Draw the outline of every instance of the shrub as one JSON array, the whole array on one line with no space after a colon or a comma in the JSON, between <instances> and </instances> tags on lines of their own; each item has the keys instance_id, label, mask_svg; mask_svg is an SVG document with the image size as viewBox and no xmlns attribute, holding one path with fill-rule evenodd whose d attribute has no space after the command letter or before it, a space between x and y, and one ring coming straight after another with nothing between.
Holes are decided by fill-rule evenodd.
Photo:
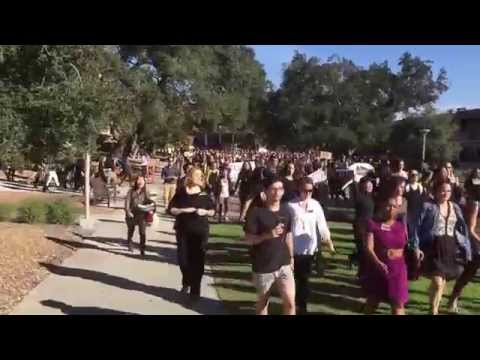
<instances>
[{"instance_id":1,"label":"shrub","mask_svg":"<svg viewBox=\"0 0 480 360\"><path fill-rule=\"evenodd\" d=\"M56 201L52 203L47 204L46 213L46 219L47 223L52 224L56 224L69 225L73 223L76 212L71 203L65 201L59 200L61 201Z\"/></svg>"},{"instance_id":2,"label":"shrub","mask_svg":"<svg viewBox=\"0 0 480 360\"><path fill-rule=\"evenodd\" d=\"M14 212L16 208L15 205L11 204L0 204L0 221L11 221L14 216Z\"/></svg>"},{"instance_id":3,"label":"shrub","mask_svg":"<svg viewBox=\"0 0 480 360\"><path fill-rule=\"evenodd\" d=\"M43 222L45 221L45 216L46 208L44 203L38 200L25 200L20 206L17 211L17 221L30 224L36 223Z\"/></svg>"}]
</instances>

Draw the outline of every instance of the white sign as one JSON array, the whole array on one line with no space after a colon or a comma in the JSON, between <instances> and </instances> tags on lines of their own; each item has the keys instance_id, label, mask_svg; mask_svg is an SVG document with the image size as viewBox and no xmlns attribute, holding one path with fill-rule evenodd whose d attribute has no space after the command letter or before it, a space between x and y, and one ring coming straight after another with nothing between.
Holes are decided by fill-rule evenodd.
<instances>
[{"instance_id":1,"label":"white sign","mask_svg":"<svg viewBox=\"0 0 480 360\"><path fill-rule=\"evenodd\" d=\"M234 183L236 183L237 180L240 172L243 166L243 162L234 162L229 165L230 173L230 180ZM256 162L252 161L250 163L252 170L255 168L255 163Z\"/></svg>"},{"instance_id":2,"label":"white sign","mask_svg":"<svg viewBox=\"0 0 480 360\"><path fill-rule=\"evenodd\" d=\"M361 178L367 175L370 171L374 171L374 167L371 165L367 163L355 163L350 166L349 165L349 170L353 171L354 173L354 180L355 182L359 182Z\"/></svg>"},{"instance_id":3,"label":"white sign","mask_svg":"<svg viewBox=\"0 0 480 360\"><path fill-rule=\"evenodd\" d=\"M327 179L327 174L322 169L318 169L318 170L307 176L309 177L313 180L314 184L320 183L326 181Z\"/></svg>"}]
</instances>

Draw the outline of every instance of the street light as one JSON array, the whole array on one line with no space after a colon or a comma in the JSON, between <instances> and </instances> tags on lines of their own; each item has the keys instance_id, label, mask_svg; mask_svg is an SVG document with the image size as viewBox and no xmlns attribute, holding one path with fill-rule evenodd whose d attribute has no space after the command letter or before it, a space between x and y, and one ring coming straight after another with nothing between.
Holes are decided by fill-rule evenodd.
<instances>
[{"instance_id":1,"label":"street light","mask_svg":"<svg viewBox=\"0 0 480 360\"><path fill-rule=\"evenodd\" d=\"M422 160L423 164L425 162L426 148L426 138L428 134L429 134L431 130L426 128L424 128L420 130L420 134L421 133L423 137L422 146Z\"/></svg>"},{"instance_id":2,"label":"street light","mask_svg":"<svg viewBox=\"0 0 480 360\"><path fill-rule=\"evenodd\" d=\"M222 144L222 131L223 127L222 125L218 125L219 137L219 144L221 148L223 147Z\"/></svg>"}]
</instances>

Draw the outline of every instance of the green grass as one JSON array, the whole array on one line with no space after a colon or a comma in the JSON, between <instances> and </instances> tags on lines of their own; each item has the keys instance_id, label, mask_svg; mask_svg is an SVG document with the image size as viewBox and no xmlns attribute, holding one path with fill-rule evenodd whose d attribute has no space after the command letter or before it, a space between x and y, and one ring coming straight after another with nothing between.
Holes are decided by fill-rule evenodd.
<instances>
[{"instance_id":1,"label":"green grass","mask_svg":"<svg viewBox=\"0 0 480 360\"><path fill-rule=\"evenodd\" d=\"M218 294L226 306L227 310L233 314L254 314L255 290L251 281L251 265L248 251L249 247L243 242L243 232L240 226L234 225L218 224L211 227L208 262L212 269L212 274ZM314 273L311 280L312 294L308 311L314 314L343 315L351 315L360 314L360 309L364 301L361 290L356 280L355 271L348 268L348 255L352 253L354 247L352 229L350 224L337 222L330 222L330 227L337 250L337 254L333 257L325 252L326 269L324 277L320 278ZM407 308L407 314L416 315L429 313L427 290L429 285L429 280L423 278L415 282L410 282L410 301ZM480 282L478 278L474 282L469 284L465 290L460 302L461 314L480 314ZM280 300L274 296L269 311L273 314L281 314ZM378 308L378 314L390 314L389 305L383 304ZM444 310L453 284L449 283L442 304Z\"/></svg>"}]
</instances>

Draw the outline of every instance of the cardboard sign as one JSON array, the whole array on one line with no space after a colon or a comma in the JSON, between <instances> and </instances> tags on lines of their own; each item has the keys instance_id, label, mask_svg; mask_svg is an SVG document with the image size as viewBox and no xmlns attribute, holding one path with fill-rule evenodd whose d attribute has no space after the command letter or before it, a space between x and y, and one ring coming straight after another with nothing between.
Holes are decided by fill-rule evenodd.
<instances>
[{"instance_id":1,"label":"cardboard sign","mask_svg":"<svg viewBox=\"0 0 480 360\"><path fill-rule=\"evenodd\" d=\"M230 164L229 163L230 175L230 180L235 183L237 180L240 172L243 166L243 162L235 162ZM255 163L254 161L250 161L250 164L252 168L252 171L255 167Z\"/></svg>"},{"instance_id":2,"label":"cardboard sign","mask_svg":"<svg viewBox=\"0 0 480 360\"><path fill-rule=\"evenodd\" d=\"M327 174L323 170L319 169L318 170L307 176L312 179L314 183L315 184L323 182L327 180Z\"/></svg>"},{"instance_id":3,"label":"cardboard sign","mask_svg":"<svg viewBox=\"0 0 480 360\"><path fill-rule=\"evenodd\" d=\"M353 171L354 175L354 180L355 182L359 182L361 178L367 175L370 171L374 171L374 167L371 165L367 163L356 163L349 166L349 170Z\"/></svg>"}]
</instances>

